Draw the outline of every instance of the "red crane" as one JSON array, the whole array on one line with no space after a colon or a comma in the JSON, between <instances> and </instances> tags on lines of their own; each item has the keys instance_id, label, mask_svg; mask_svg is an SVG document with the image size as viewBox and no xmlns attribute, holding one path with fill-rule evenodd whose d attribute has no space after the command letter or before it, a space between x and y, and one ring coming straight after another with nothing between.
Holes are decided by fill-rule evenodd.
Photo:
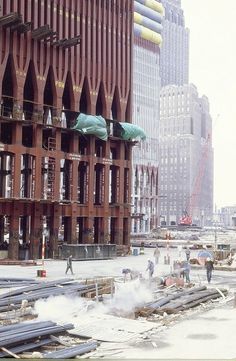
<instances>
[{"instance_id":1,"label":"red crane","mask_svg":"<svg viewBox=\"0 0 236 361\"><path fill-rule=\"evenodd\" d=\"M202 156L200 162L199 170L197 175L195 179L195 181L191 195L189 201L189 203L182 217L180 218L179 225L191 226L192 224L192 212L197 203L197 198L199 195L201 190L201 186L204 173L206 168L207 160L209 153L210 135L208 134L202 153Z\"/></svg>"}]
</instances>

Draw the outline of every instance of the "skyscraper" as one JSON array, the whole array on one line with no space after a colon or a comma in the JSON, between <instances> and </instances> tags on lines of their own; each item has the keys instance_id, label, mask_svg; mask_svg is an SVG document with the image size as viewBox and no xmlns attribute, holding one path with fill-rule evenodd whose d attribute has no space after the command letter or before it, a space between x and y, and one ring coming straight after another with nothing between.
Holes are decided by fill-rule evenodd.
<instances>
[{"instance_id":1,"label":"skyscraper","mask_svg":"<svg viewBox=\"0 0 236 361\"><path fill-rule=\"evenodd\" d=\"M181 0L161 0L165 10L164 18L162 23L163 27L162 35L163 37L163 41L160 53L160 67L161 85L164 86L170 84L180 85L187 84L189 80L189 30L185 26L184 14L181 5Z\"/></svg>"},{"instance_id":2,"label":"skyscraper","mask_svg":"<svg viewBox=\"0 0 236 361\"><path fill-rule=\"evenodd\" d=\"M163 196L159 199L161 220L168 225L174 225L178 224L182 216L186 211L192 218L192 222L200 226L210 224L213 208L213 152L211 139L212 137L212 121L209 112L209 104L206 96L200 97L198 95L197 88L192 84L181 86L170 85L162 88L160 96L160 152L159 156L160 194Z\"/></svg>"},{"instance_id":3,"label":"skyscraper","mask_svg":"<svg viewBox=\"0 0 236 361\"><path fill-rule=\"evenodd\" d=\"M163 7L158 1L154 0L147 2L143 6L143 1L139 0L134 2L134 23L133 76L133 122L144 129L147 136L145 142L136 143L133 149L133 166L132 207L133 205L132 218L132 227L131 232L136 235L142 233L149 233L151 229L157 227L158 223L158 152L159 130L159 98L160 86L159 63L159 46L161 42L162 20Z\"/></svg>"},{"instance_id":4,"label":"skyscraper","mask_svg":"<svg viewBox=\"0 0 236 361\"><path fill-rule=\"evenodd\" d=\"M189 74L189 31L185 26L185 20L183 10L181 6L181 0L161 0L165 10L165 14L163 22L163 42L160 54L160 72L162 89L161 91L160 136L159 192L160 196L159 203L160 221L169 225L178 224L183 214L192 216L192 222L201 225L209 223L212 217L213 199L213 152L211 142L212 129L208 98L198 96L197 87L192 84L188 84Z\"/></svg>"}]
</instances>

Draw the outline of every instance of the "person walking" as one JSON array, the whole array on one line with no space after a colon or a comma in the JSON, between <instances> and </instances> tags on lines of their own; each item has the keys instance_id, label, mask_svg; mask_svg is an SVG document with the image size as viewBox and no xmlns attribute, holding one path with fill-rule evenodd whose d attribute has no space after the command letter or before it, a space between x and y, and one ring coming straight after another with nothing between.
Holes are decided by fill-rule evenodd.
<instances>
[{"instance_id":1,"label":"person walking","mask_svg":"<svg viewBox=\"0 0 236 361\"><path fill-rule=\"evenodd\" d=\"M148 258L148 263L146 271L149 271L149 279L152 278L154 271L154 263L149 259Z\"/></svg>"},{"instance_id":2,"label":"person walking","mask_svg":"<svg viewBox=\"0 0 236 361\"><path fill-rule=\"evenodd\" d=\"M158 264L159 263L160 251L158 247L158 245L156 245L156 247L154 251L154 255L153 253L155 260L155 264Z\"/></svg>"},{"instance_id":3,"label":"person walking","mask_svg":"<svg viewBox=\"0 0 236 361\"><path fill-rule=\"evenodd\" d=\"M189 248L188 246L185 252L186 256L186 260L189 261L190 259L190 253L191 253Z\"/></svg>"},{"instance_id":4,"label":"person walking","mask_svg":"<svg viewBox=\"0 0 236 361\"><path fill-rule=\"evenodd\" d=\"M188 261L184 261L183 264L183 274L185 279L187 283L190 283L190 273L191 267L189 262Z\"/></svg>"},{"instance_id":5,"label":"person walking","mask_svg":"<svg viewBox=\"0 0 236 361\"><path fill-rule=\"evenodd\" d=\"M70 270L72 275L74 275L72 265L72 255L70 255L67 260L67 267L65 273L66 275L68 271L69 270Z\"/></svg>"},{"instance_id":6,"label":"person walking","mask_svg":"<svg viewBox=\"0 0 236 361\"><path fill-rule=\"evenodd\" d=\"M211 282L212 275L212 272L214 268L213 261L209 258L211 257L207 257L206 260L205 265L207 277L208 284L209 283Z\"/></svg>"}]
</instances>

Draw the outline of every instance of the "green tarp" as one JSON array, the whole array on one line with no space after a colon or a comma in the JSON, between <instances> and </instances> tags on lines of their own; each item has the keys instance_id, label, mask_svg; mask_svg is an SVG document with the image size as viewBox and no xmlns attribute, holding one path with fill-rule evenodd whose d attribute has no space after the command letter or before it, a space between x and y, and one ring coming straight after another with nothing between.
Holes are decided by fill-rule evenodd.
<instances>
[{"instance_id":1,"label":"green tarp","mask_svg":"<svg viewBox=\"0 0 236 361\"><path fill-rule=\"evenodd\" d=\"M141 140L145 140L146 139L146 135L143 129L140 127L134 124L123 122L119 122L119 124L122 128L123 129L121 132L121 138L125 140L130 140L140 137Z\"/></svg>"},{"instance_id":2,"label":"green tarp","mask_svg":"<svg viewBox=\"0 0 236 361\"><path fill-rule=\"evenodd\" d=\"M81 114L77 117L76 124L72 129L74 129L84 134L89 134L94 135L100 139L106 141L108 137L107 127L105 119L101 116L96 116L79 113ZM137 125L125 122L115 122L114 125L114 135L120 137L124 140L131 140L140 137L141 141L146 139L146 135L143 129Z\"/></svg>"},{"instance_id":3,"label":"green tarp","mask_svg":"<svg viewBox=\"0 0 236 361\"><path fill-rule=\"evenodd\" d=\"M100 139L106 141L108 137L107 128L105 119L101 116L85 115L87 114L80 113L80 115L78 116L76 125L71 128L77 130L83 134L90 134L94 135Z\"/></svg>"}]
</instances>

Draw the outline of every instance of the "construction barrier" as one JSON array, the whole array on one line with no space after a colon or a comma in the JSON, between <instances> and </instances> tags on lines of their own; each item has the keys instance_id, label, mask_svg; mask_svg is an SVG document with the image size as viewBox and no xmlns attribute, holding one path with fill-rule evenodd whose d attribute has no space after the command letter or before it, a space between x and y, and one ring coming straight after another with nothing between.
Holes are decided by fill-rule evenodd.
<instances>
[{"instance_id":1,"label":"construction barrier","mask_svg":"<svg viewBox=\"0 0 236 361\"><path fill-rule=\"evenodd\" d=\"M46 277L46 270L37 270L37 277Z\"/></svg>"},{"instance_id":2,"label":"construction barrier","mask_svg":"<svg viewBox=\"0 0 236 361\"><path fill-rule=\"evenodd\" d=\"M63 244L61 249L60 251L59 258L64 259L68 258L71 254L73 259L74 260L83 260L104 259L109 259L117 257L116 246L115 244Z\"/></svg>"}]
</instances>

